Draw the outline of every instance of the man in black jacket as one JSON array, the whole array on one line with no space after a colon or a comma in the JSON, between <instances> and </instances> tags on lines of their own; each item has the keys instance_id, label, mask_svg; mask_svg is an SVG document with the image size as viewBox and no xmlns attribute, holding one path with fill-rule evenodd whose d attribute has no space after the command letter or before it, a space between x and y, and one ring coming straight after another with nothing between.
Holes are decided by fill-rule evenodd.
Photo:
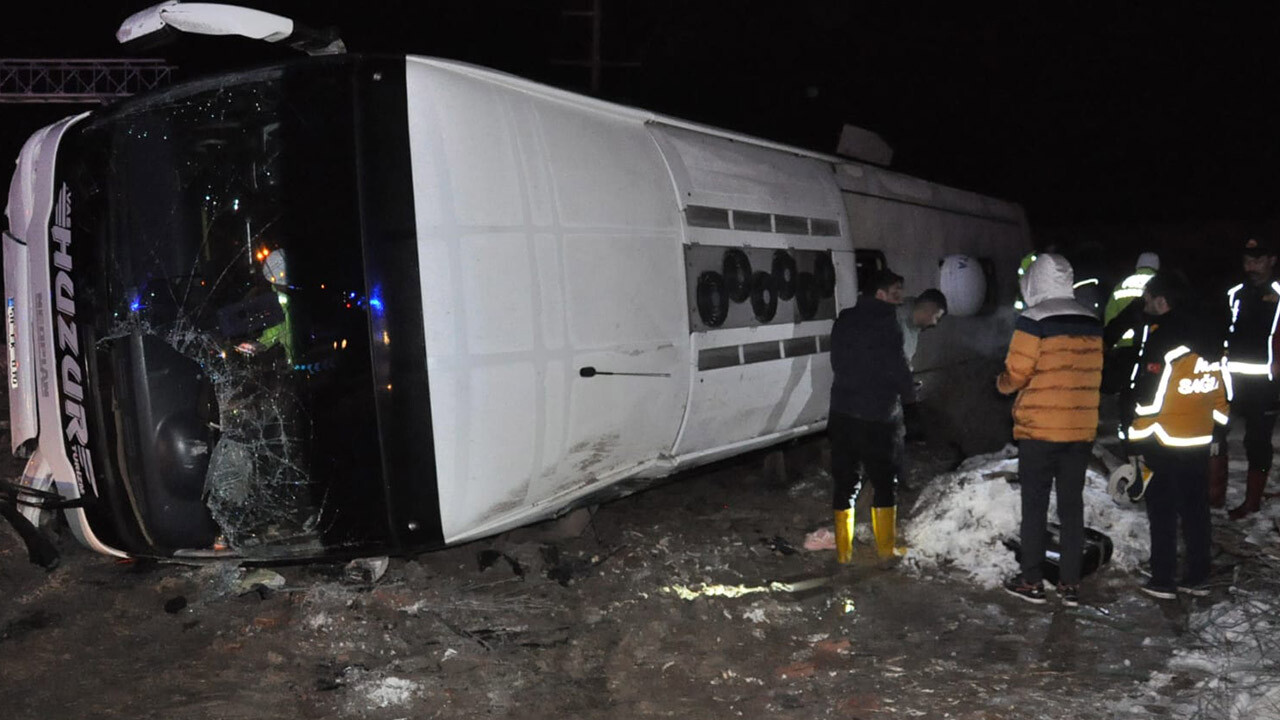
<instances>
[{"instance_id":1,"label":"man in black jacket","mask_svg":"<svg viewBox=\"0 0 1280 720\"><path fill-rule=\"evenodd\" d=\"M827 432L832 446L833 503L838 563L850 563L852 556L854 502L861 479L858 466L862 465L873 487L872 527L879 557L886 561L895 555L896 527L895 487L897 471L893 453L896 424L893 411L899 399L905 405L915 402L913 378L903 350L902 336L894 308L902 302L902 277L888 270L879 272L856 306L842 311L836 321L831 335L831 359L834 375Z\"/></svg>"},{"instance_id":2,"label":"man in black jacket","mask_svg":"<svg viewBox=\"0 0 1280 720\"><path fill-rule=\"evenodd\" d=\"M1277 350L1280 343L1276 330L1280 322L1280 282L1275 275L1278 251L1270 241L1255 237L1248 240L1242 249L1245 281L1228 290L1229 325L1226 346L1230 384L1228 389L1231 402L1230 427L1244 425L1244 441L1248 463L1245 501L1229 512L1230 519L1239 519L1259 511L1273 456L1272 435L1277 419L1277 401L1280 396ZM1227 482L1226 432L1219 432L1218 445L1210 460L1210 506L1224 506Z\"/></svg>"},{"instance_id":3,"label":"man in black jacket","mask_svg":"<svg viewBox=\"0 0 1280 720\"><path fill-rule=\"evenodd\" d=\"M1228 408L1222 365L1222 334L1191 305L1188 284L1180 275L1161 270L1146 283L1142 299L1147 317L1152 319L1142 337L1138 370L1133 380L1133 423L1125 430L1132 452L1139 453L1152 473L1149 482L1135 485L1145 497L1151 540L1151 579L1141 590L1160 599L1176 599L1178 590L1197 596L1208 595L1204 584L1209 575L1211 531L1207 476L1209 452L1216 426L1226 425ZM1175 584L1179 524L1186 547L1184 581Z\"/></svg>"}]
</instances>

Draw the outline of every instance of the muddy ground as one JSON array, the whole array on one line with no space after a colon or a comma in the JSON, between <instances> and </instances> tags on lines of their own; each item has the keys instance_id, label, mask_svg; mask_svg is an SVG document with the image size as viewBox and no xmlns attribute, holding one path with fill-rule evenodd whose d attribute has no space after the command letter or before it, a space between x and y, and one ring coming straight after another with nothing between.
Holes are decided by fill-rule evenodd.
<instances>
[{"instance_id":1,"label":"muddy ground","mask_svg":"<svg viewBox=\"0 0 1280 720\"><path fill-rule=\"evenodd\" d=\"M597 508L578 535L565 525L536 528L413 558L394 558L376 584L345 576L342 564L274 567L285 586L244 590L274 580L232 565L190 566L119 562L91 554L62 537L63 565L49 573L27 563L25 550L6 525L0 538L0 718L446 718L482 716L532 718L762 717L779 718L1050 718L1163 716L1193 680L1176 678L1155 695L1145 685L1184 638L1191 601L1157 603L1136 593L1137 576L1108 567L1088 581L1084 608L1036 607L944 574L925 578L876 567L871 547L861 544L853 566L836 567L831 553L802 550L804 535L829 520L828 480L821 466L822 440L807 440L789 448L785 482L773 456L751 455ZM914 446L910 486L918 486L961 459L954 446ZM759 590L737 597L699 595L685 600L672 587L711 583ZM769 583L824 582L796 592Z\"/></svg>"}]
</instances>

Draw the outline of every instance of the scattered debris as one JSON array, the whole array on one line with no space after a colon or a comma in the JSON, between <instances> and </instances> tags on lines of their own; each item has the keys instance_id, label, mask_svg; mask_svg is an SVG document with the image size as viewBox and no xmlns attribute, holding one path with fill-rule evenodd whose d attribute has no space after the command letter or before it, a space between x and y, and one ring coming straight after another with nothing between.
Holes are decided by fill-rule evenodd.
<instances>
[{"instance_id":1,"label":"scattered debris","mask_svg":"<svg viewBox=\"0 0 1280 720\"><path fill-rule=\"evenodd\" d=\"M343 581L348 584L361 585L372 585L377 583L385 573L389 565L389 558L385 556L360 558L351 561L345 566L343 574Z\"/></svg>"},{"instance_id":2,"label":"scattered debris","mask_svg":"<svg viewBox=\"0 0 1280 720\"><path fill-rule=\"evenodd\" d=\"M1114 550L1112 540L1104 534L1085 526L1083 534L1083 559L1080 571L1082 577L1087 577L1109 562ZM1045 556L1041 564L1044 579L1051 583L1057 583L1060 575L1060 526L1056 523L1047 523L1044 542ZM1007 537L1001 543L1014 554L1015 566L1020 566L1022 559L1020 538L1015 537Z\"/></svg>"},{"instance_id":3,"label":"scattered debris","mask_svg":"<svg viewBox=\"0 0 1280 720\"><path fill-rule=\"evenodd\" d=\"M479 569L483 572L492 566L500 559L506 561L515 576L523 578L525 574L523 566L513 557L503 552L492 549L487 549L480 552L477 558Z\"/></svg>"},{"instance_id":4,"label":"scattered debris","mask_svg":"<svg viewBox=\"0 0 1280 720\"><path fill-rule=\"evenodd\" d=\"M1010 470L1002 470L984 473L982 478L990 480L1003 479L1010 483L1008 484L1015 485L1020 484L1020 478L1018 472Z\"/></svg>"},{"instance_id":5,"label":"scattered debris","mask_svg":"<svg viewBox=\"0 0 1280 720\"><path fill-rule=\"evenodd\" d=\"M556 546L549 545L543 547L541 551L545 563L547 567L546 576L562 585L567 587L576 579L590 575L594 568L601 564L620 551L626 546L618 546L603 554L595 554L587 558L567 559L562 559L559 550Z\"/></svg>"},{"instance_id":6,"label":"scattered debris","mask_svg":"<svg viewBox=\"0 0 1280 720\"><path fill-rule=\"evenodd\" d=\"M245 573L237 585L237 595L242 595L253 592L263 595L283 589L286 584L285 578L277 572L264 568L256 568Z\"/></svg>"},{"instance_id":7,"label":"scattered debris","mask_svg":"<svg viewBox=\"0 0 1280 720\"><path fill-rule=\"evenodd\" d=\"M835 536L832 528L823 527L806 535L803 545L805 549L810 551L833 550L836 548Z\"/></svg>"},{"instance_id":8,"label":"scattered debris","mask_svg":"<svg viewBox=\"0 0 1280 720\"><path fill-rule=\"evenodd\" d=\"M363 714L366 710L408 705L422 690L421 684L409 679L393 676L383 676L378 672L370 670L363 665L353 664L342 668L339 672L319 678L317 682L317 689L321 691L330 691L345 687L350 689L346 702L348 710L355 714Z\"/></svg>"},{"instance_id":9,"label":"scattered debris","mask_svg":"<svg viewBox=\"0 0 1280 720\"><path fill-rule=\"evenodd\" d=\"M785 555L794 555L798 552L794 546L783 537L774 535L772 538L761 538L760 542L768 547L773 551Z\"/></svg>"},{"instance_id":10,"label":"scattered debris","mask_svg":"<svg viewBox=\"0 0 1280 720\"><path fill-rule=\"evenodd\" d=\"M1137 595L1139 580L1114 562L1093 577L1081 607L1013 611L969 578L965 549L974 541L1006 571L1012 565L998 526L1018 515L1017 490L1003 474L1017 462L1009 456L972 463L963 478L943 475L923 487L946 484L922 510L953 509L949 531L912 550L948 551L928 573L877 572L864 564L839 568L822 552L787 553L785 538L834 541L830 526L803 535L829 517L829 496L817 472L797 480L804 493L741 494L726 505L723 490L738 487L731 476L657 488L637 503L601 507L599 531L628 544L617 549L592 534L551 546L509 537L425 554L379 569L383 559L261 571L224 561L202 566L85 564L82 554L68 554L65 570L49 575L25 565L25 551L7 526L0 527L0 555L16 570L0 579L10 601L0 612L0 646L25 660L13 666L15 696L71 656L98 664L138 652L138 667L165 667L167 639L176 650L208 647L200 663L221 663L220 678L248 686L242 703L285 702L305 696L304 714L369 720L458 715L577 717L739 716L1004 718L1016 707L1068 707L1078 717L1224 717L1254 720L1276 700L1276 607L1257 603L1280 596L1256 575L1262 565L1280 573L1274 523L1280 504L1224 536L1215 513L1216 566L1236 560L1212 585L1211 597L1158 607ZM1086 517L1115 540L1115 551L1136 552L1125 530L1132 519L1145 540L1145 519L1139 505ZM78 630L104 621L112 632L149 641L145 647L82 643ZM71 612L67 597L85 598L109 584L123 595L95 616ZM236 592L284 592L263 602L234 600ZM174 622L153 622L159 605L176 609ZM195 694L206 680L192 675L181 688ZM940 453L936 468L953 467L954 457ZM83 680L107 688L110 674ZM39 580L43 598L25 591ZM922 522L904 513L904 527Z\"/></svg>"},{"instance_id":11,"label":"scattered debris","mask_svg":"<svg viewBox=\"0 0 1280 720\"><path fill-rule=\"evenodd\" d=\"M316 631L327 629L331 623L331 618L326 612L319 612L307 617L303 623L305 627L311 630Z\"/></svg>"},{"instance_id":12,"label":"scattered debris","mask_svg":"<svg viewBox=\"0 0 1280 720\"><path fill-rule=\"evenodd\" d=\"M818 577L794 582L772 582L764 586L755 586L712 584L704 584L697 586L673 585L662 588L664 592L672 593L684 600L693 600L699 597L718 597L735 598L757 593L781 592L786 593L798 593L827 585L831 579L826 577Z\"/></svg>"},{"instance_id":13,"label":"scattered debris","mask_svg":"<svg viewBox=\"0 0 1280 720\"><path fill-rule=\"evenodd\" d=\"M419 690L421 686L417 683L403 678L389 677L380 681L368 683L361 689L373 707L384 708L394 705L406 705Z\"/></svg>"},{"instance_id":14,"label":"scattered debris","mask_svg":"<svg viewBox=\"0 0 1280 720\"><path fill-rule=\"evenodd\" d=\"M192 574L192 578L198 585L200 589L198 595L201 602L207 602L231 595L239 595L241 582L247 572L235 561L213 563L198 567Z\"/></svg>"}]
</instances>

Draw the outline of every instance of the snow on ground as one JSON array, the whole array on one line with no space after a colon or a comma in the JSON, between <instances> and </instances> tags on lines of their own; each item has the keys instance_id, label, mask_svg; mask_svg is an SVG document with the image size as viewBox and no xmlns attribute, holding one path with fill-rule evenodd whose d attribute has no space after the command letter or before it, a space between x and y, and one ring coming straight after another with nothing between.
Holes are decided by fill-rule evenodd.
<instances>
[{"instance_id":1,"label":"snow on ground","mask_svg":"<svg viewBox=\"0 0 1280 720\"><path fill-rule=\"evenodd\" d=\"M1172 690L1177 706L1171 709L1180 717L1240 720L1280 720L1280 540L1280 502L1272 500L1247 520L1214 529L1216 538L1229 543L1238 536L1246 554L1256 555L1245 573L1237 569L1227 597L1196 605L1187 619L1187 632L1169 658L1167 672L1156 673L1146 685L1152 700L1161 696L1175 678L1192 678L1194 687ZM1013 555L1002 540L1017 537L1020 514L1019 487L1016 483L1017 448L1011 444L998 452L967 459L956 471L939 476L923 491L903 529L909 549L905 567L922 575L946 567L958 569L979 585L993 588L1017 569ZM1084 497L1086 526L1107 534L1115 545L1111 564L1130 570L1149 557L1148 523L1142 504L1118 503L1106 492L1107 477L1091 466L1087 474ZM1227 507L1242 501L1243 468L1233 468ZM1049 519L1056 518L1056 503L1050 502ZM1224 523L1221 510L1215 512L1215 523Z\"/></svg>"},{"instance_id":2,"label":"snow on ground","mask_svg":"<svg viewBox=\"0 0 1280 720\"><path fill-rule=\"evenodd\" d=\"M935 478L917 500L909 520L904 525L904 537L909 548L906 565L922 575L944 566L959 569L982 587L996 587L1017 569L1013 553L1003 543L1006 538L1017 539L1020 517L1019 485L1015 484L1017 473L1016 446L1008 445L999 452L969 458L955 471ZM1132 568L1148 558L1150 546L1146 517L1142 505L1117 504L1106 491L1107 477L1091 467L1087 473L1084 493L1085 525L1109 536L1115 547L1110 563L1122 568ZM1050 498L1049 521L1056 520L1056 498Z\"/></svg>"},{"instance_id":3,"label":"snow on ground","mask_svg":"<svg viewBox=\"0 0 1280 720\"><path fill-rule=\"evenodd\" d=\"M1158 673L1147 685L1153 696L1177 674L1200 678L1185 696L1188 700L1175 709L1182 716L1196 718L1221 718L1231 720L1280 720L1280 599L1277 595L1280 585L1272 580L1271 587L1253 591L1234 588L1230 599L1193 612L1189 620L1189 641L1175 650L1168 663L1169 673Z\"/></svg>"},{"instance_id":4,"label":"snow on ground","mask_svg":"<svg viewBox=\"0 0 1280 720\"><path fill-rule=\"evenodd\" d=\"M1277 533L1280 529L1280 498L1263 500L1261 511L1248 516L1242 520L1232 522L1233 526L1242 531L1246 542L1259 547L1270 547L1275 555L1280 555L1280 547L1277 542ZM1246 468L1242 463L1240 467L1232 467L1228 485L1227 508L1233 508L1244 501L1244 495ZM1280 470L1273 470L1271 479L1265 490L1272 493L1280 491ZM1280 437L1272 441L1280 448Z\"/></svg>"},{"instance_id":5,"label":"snow on ground","mask_svg":"<svg viewBox=\"0 0 1280 720\"><path fill-rule=\"evenodd\" d=\"M393 676L385 677L358 667L347 667L338 681L352 690L352 694L348 700L348 709L354 714L359 715L368 709L378 709L408 705L421 693L422 687L420 683L407 679Z\"/></svg>"},{"instance_id":6,"label":"snow on ground","mask_svg":"<svg viewBox=\"0 0 1280 720\"><path fill-rule=\"evenodd\" d=\"M1240 546L1234 551L1254 555L1248 564L1236 566L1227 599L1194 610L1188 620L1189 642L1174 651L1168 666L1171 674L1178 673L1200 678L1188 694L1192 699L1182 710L1187 717L1238 720L1280 720L1280 533L1280 501L1264 501L1262 511L1238 521L1214 528L1218 541ZM1233 463L1226 506L1230 508L1242 501L1246 469L1243 463ZM1154 678L1148 687L1159 688L1161 678ZM1219 511L1215 511L1215 522L1222 522Z\"/></svg>"},{"instance_id":7,"label":"snow on ground","mask_svg":"<svg viewBox=\"0 0 1280 720\"><path fill-rule=\"evenodd\" d=\"M420 688L419 684L410 680L394 677L389 677L368 684L362 688L372 707L383 708L395 705L406 705Z\"/></svg>"}]
</instances>

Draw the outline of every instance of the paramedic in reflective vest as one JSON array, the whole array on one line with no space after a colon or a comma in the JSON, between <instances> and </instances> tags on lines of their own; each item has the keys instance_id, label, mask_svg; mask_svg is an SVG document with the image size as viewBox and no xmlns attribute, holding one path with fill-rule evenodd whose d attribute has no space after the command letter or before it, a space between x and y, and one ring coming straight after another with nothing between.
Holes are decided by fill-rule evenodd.
<instances>
[{"instance_id":1,"label":"paramedic in reflective vest","mask_svg":"<svg viewBox=\"0 0 1280 720\"><path fill-rule=\"evenodd\" d=\"M1140 299L1146 284L1159 268L1159 256L1152 252L1143 252L1138 257L1135 271L1116 286L1112 292L1103 312L1105 356L1102 389L1104 393L1118 395L1119 432L1122 439L1132 419L1130 413L1134 404L1130 391L1137 359L1138 340L1145 327L1146 319Z\"/></svg>"},{"instance_id":2,"label":"paramedic in reflective vest","mask_svg":"<svg viewBox=\"0 0 1280 720\"><path fill-rule=\"evenodd\" d=\"M893 414L899 401L906 405L915 402L913 378L903 351L903 338L895 314L895 306L902 303L902 278L889 270L882 270L873 278L871 285L853 308L842 310L832 330L830 354L833 372L828 430L831 446L837 558L841 564L852 561L854 502L860 483L859 464L873 486L872 527L878 554L883 561L895 556L896 522L894 439L897 425Z\"/></svg>"},{"instance_id":3,"label":"paramedic in reflective vest","mask_svg":"<svg viewBox=\"0 0 1280 720\"><path fill-rule=\"evenodd\" d=\"M1045 558L1046 518L1050 489L1056 487L1061 546L1059 595L1064 604L1077 605L1083 555L1083 483L1098 425L1099 388L1103 363L1102 326L1096 315L1073 299L1072 267L1063 256L1047 253L1039 255L1019 282L1028 306L1016 321L1003 373L997 378L997 389L1004 394L1018 393L1013 407L1014 437L1018 442L1018 461L1021 495L1021 572L1004 583L1006 592L1038 605L1045 602L1042 565Z\"/></svg>"},{"instance_id":4,"label":"paramedic in reflective vest","mask_svg":"<svg viewBox=\"0 0 1280 720\"><path fill-rule=\"evenodd\" d=\"M1232 519L1239 519L1259 510L1272 461L1273 450L1271 438L1276 421L1276 407L1278 392L1276 357L1276 331L1280 310L1280 284L1275 279L1276 250L1271 242L1256 237L1248 240L1243 249L1243 265L1246 281L1231 288L1227 293L1229 320L1226 348L1230 386L1228 390L1232 407L1231 427L1244 424L1244 443L1248 464L1245 501L1228 513ZM1222 432L1210 462L1210 505L1220 508L1225 502L1227 479L1227 463L1226 432Z\"/></svg>"},{"instance_id":5,"label":"paramedic in reflective vest","mask_svg":"<svg viewBox=\"0 0 1280 720\"><path fill-rule=\"evenodd\" d=\"M1221 369L1221 337L1185 306L1188 295L1185 282L1171 272L1159 272L1145 286L1142 302L1152 321L1140 351L1139 370L1134 383L1133 422L1127 432L1131 451L1139 454L1152 473L1144 490L1151 542L1151 578L1141 589L1156 598L1175 599L1179 589L1194 595L1206 594L1204 587L1210 568L1210 521L1206 472L1210 447L1216 426L1226 424L1228 417L1226 382ZM1175 583L1178 548L1177 535L1180 522L1186 549L1182 581Z\"/></svg>"},{"instance_id":6,"label":"paramedic in reflective vest","mask_svg":"<svg viewBox=\"0 0 1280 720\"><path fill-rule=\"evenodd\" d=\"M1153 252L1143 252L1138 257L1134 273L1128 276L1113 289L1104 310L1104 338L1108 349L1132 347L1137 345L1137 336L1145 322L1142 316L1143 302L1134 302L1141 297L1146 284L1160 267L1159 256ZM1128 382L1129 378L1126 371L1125 381Z\"/></svg>"}]
</instances>

